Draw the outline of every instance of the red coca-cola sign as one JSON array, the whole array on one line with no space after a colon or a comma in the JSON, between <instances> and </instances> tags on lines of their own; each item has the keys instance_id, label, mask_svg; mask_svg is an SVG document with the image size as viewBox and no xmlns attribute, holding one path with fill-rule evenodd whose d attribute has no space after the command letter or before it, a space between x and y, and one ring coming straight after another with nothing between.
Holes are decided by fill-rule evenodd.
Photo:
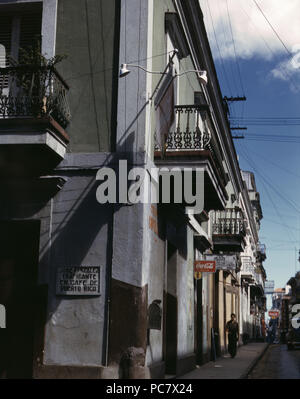
<instances>
[{"instance_id":1,"label":"red coca-cola sign","mask_svg":"<svg viewBox=\"0 0 300 399\"><path fill-rule=\"evenodd\" d=\"M274 318L278 318L279 316L279 310L270 310L268 313L269 317Z\"/></svg>"},{"instance_id":2,"label":"red coca-cola sign","mask_svg":"<svg viewBox=\"0 0 300 399\"><path fill-rule=\"evenodd\" d=\"M215 273L216 269L216 261L214 260L202 260L198 261L195 261L194 264L194 270L195 274L197 272L203 273L204 272Z\"/></svg>"}]
</instances>

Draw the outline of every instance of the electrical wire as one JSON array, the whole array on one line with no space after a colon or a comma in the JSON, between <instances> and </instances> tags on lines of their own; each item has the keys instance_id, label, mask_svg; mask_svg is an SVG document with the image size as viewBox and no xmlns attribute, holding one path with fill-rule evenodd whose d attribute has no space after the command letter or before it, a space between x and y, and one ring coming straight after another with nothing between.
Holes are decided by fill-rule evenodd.
<instances>
[{"instance_id":1,"label":"electrical wire","mask_svg":"<svg viewBox=\"0 0 300 399\"><path fill-rule=\"evenodd\" d=\"M244 138L245 140L254 141L266 142L281 143L287 143L285 144L292 143L300 144L300 136L293 136L277 135L273 135L247 134Z\"/></svg>"},{"instance_id":2,"label":"electrical wire","mask_svg":"<svg viewBox=\"0 0 300 399\"><path fill-rule=\"evenodd\" d=\"M274 191L274 188L263 176L257 169L253 163L253 162L244 151L242 151L245 159L256 173L259 178L260 176L263 185L271 203L272 204L275 211L281 221L281 224L286 228L290 238L290 241L294 241L294 237L292 232L287 225L284 224L282 216L279 211L276 204L275 203L272 198L267 187L267 183ZM276 190L277 194L279 193ZM263 183L266 182L266 184Z\"/></svg>"},{"instance_id":3,"label":"electrical wire","mask_svg":"<svg viewBox=\"0 0 300 399\"><path fill-rule=\"evenodd\" d=\"M250 156L245 153L242 148L242 152L244 152L244 157L247 161L249 164L261 179L263 179L266 183L283 201L287 203L298 213L300 213L300 209L299 209L297 204L292 200L285 196L271 183L270 184L270 179L266 179L261 172L259 172L255 166L255 162L252 161L254 160L249 160Z\"/></svg>"},{"instance_id":4,"label":"electrical wire","mask_svg":"<svg viewBox=\"0 0 300 399\"><path fill-rule=\"evenodd\" d=\"M223 72L226 83L230 94L232 97L231 85L230 87L229 81L224 64L224 61L221 52L219 44L217 38L215 27L213 20L211 9L209 5L209 0L206 0L206 2L209 12L212 25L213 29L214 35L215 40L219 55L221 64L222 69L223 67Z\"/></svg>"},{"instance_id":5,"label":"electrical wire","mask_svg":"<svg viewBox=\"0 0 300 399\"><path fill-rule=\"evenodd\" d=\"M237 55L235 42L233 32L231 20L229 10L228 4L228 0L226 0L227 11L228 21L229 19L229 24L233 45L235 57L235 60L237 68L239 79L243 95L244 96L245 96L245 92L243 84L242 77Z\"/></svg>"},{"instance_id":6,"label":"electrical wire","mask_svg":"<svg viewBox=\"0 0 300 399\"><path fill-rule=\"evenodd\" d=\"M248 18L255 31L259 36L262 40L267 48L269 50L273 57L274 57L278 56L276 54L271 48L266 41L262 35L259 31L260 28L254 23L252 19L246 11L242 6L241 4L242 2L237 3L239 4L241 8L244 13ZM291 76L287 74L286 70L283 68L282 67L280 63L279 63L278 67L282 73L292 84L292 85L297 92L298 88Z\"/></svg>"},{"instance_id":7,"label":"electrical wire","mask_svg":"<svg viewBox=\"0 0 300 399\"><path fill-rule=\"evenodd\" d=\"M232 117L231 116L230 121L233 126L243 124L243 125L254 126L299 126L300 124L300 118L275 118L277 117L271 118L249 117L243 118Z\"/></svg>"},{"instance_id":8,"label":"electrical wire","mask_svg":"<svg viewBox=\"0 0 300 399\"><path fill-rule=\"evenodd\" d=\"M286 196L285 197L277 187L276 189L276 186L270 182L270 179L265 179L260 172L257 173L260 173L262 178L264 178L264 179L274 192L286 202L291 205L298 214L300 211L299 207L298 209L298 204L294 201ZM252 162L253 164L253 159Z\"/></svg>"},{"instance_id":9,"label":"electrical wire","mask_svg":"<svg viewBox=\"0 0 300 399\"><path fill-rule=\"evenodd\" d=\"M236 75L234 72L232 62L231 63L230 61L229 66L231 73L232 78L231 80L234 86L234 90L235 90L237 94L239 92L238 87L238 85L236 81ZM229 29L225 29L225 23L224 18L220 18L220 26L222 27L222 31L223 35L224 46L226 46L228 40L227 37L227 30ZM222 0L218 0L222 2L224 1ZM234 103L231 104L234 105Z\"/></svg>"},{"instance_id":10,"label":"electrical wire","mask_svg":"<svg viewBox=\"0 0 300 399\"><path fill-rule=\"evenodd\" d=\"M259 5L256 0L253 0L253 1L263 16L264 18L267 22L283 46L288 54L290 55L288 56L293 56L293 55L289 49L287 47L275 29L263 11Z\"/></svg>"},{"instance_id":11,"label":"electrical wire","mask_svg":"<svg viewBox=\"0 0 300 399\"><path fill-rule=\"evenodd\" d=\"M285 172L290 175L292 175L300 179L300 175L295 173L296 172L287 169L281 166L267 158L263 155L262 154L255 151L254 151L251 153L255 156L259 157L260 160L264 160L265 162L270 164Z\"/></svg>"}]
</instances>

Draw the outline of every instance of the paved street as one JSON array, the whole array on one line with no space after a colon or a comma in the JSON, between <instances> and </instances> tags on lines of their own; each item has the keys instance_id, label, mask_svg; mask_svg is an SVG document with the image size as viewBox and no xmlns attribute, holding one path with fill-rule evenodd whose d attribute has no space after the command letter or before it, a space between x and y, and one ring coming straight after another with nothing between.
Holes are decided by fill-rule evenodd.
<instances>
[{"instance_id":1,"label":"paved street","mask_svg":"<svg viewBox=\"0 0 300 399\"><path fill-rule=\"evenodd\" d=\"M271 345L257 365L248 377L250 379L300 379L300 351L299 349L288 351L286 345L276 344L278 345Z\"/></svg>"},{"instance_id":2,"label":"paved street","mask_svg":"<svg viewBox=\"0 0 300 399\"><path fill-rule=\"evenodd\" d=\"M177 378L182 379L241 379L246 378L249 372L257 361L265 351L268 345L267 343L250 343L250 344L241 346L238 350L237 355L233 360L228 354L218 358L216 362L210 362L196 369L185 375Z\"/></svg>"}]
</instances>

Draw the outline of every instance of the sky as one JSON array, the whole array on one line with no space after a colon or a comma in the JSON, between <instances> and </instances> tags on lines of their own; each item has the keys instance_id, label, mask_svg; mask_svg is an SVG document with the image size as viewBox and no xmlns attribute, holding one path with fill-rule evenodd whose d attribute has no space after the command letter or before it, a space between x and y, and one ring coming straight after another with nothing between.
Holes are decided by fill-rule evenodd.
<instances>
[{"instance_id":1,"label":"sky","mask_svg":"<svg viewBox=\"0 0 300 399\"><path fill-rule=\"evenodd\" d=\"M294 275L296 270L300 270L298 255L300 248L300 25L299 21L300 9L300 0L287 0L283 2L278 0L199 0L204 16L204 20L214 58L223 96L245 96L247 101L231 103L230 108L231 126L245 126L248 130L232 131L233 135L244 135L246 139L234 139L241 168L254 172L257 188L260 193L263 216L261 223L260 240L267 248L267 259L264 263L268 280L275 280L275 287L284 287L289 278ZM267 118L271 118L275 126L269 124ZM252 118L265 118L257 121Z\"/></svg>"}]
</instances>

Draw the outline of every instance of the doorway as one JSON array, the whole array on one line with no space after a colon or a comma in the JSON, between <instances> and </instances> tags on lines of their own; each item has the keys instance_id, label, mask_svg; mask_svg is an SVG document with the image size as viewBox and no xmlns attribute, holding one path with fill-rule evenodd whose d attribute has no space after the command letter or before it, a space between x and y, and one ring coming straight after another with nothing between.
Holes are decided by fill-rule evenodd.
<instances>
[{"instance_id":1,"label":"doorway","mask_svg":"<svg viewBox=\"0 0 300 399\"><path fill-rule=\"evenodd\" d=\"M34 328L36 309L39 305L36 297L37 291L37 281L38 265L39 245L40 225L38 221L18 222L0 222L0 303L4 305L6 309L6 328L0 330L0 378L32 378L33 370L33 360Z\"/></svg>"}]
</instances>

